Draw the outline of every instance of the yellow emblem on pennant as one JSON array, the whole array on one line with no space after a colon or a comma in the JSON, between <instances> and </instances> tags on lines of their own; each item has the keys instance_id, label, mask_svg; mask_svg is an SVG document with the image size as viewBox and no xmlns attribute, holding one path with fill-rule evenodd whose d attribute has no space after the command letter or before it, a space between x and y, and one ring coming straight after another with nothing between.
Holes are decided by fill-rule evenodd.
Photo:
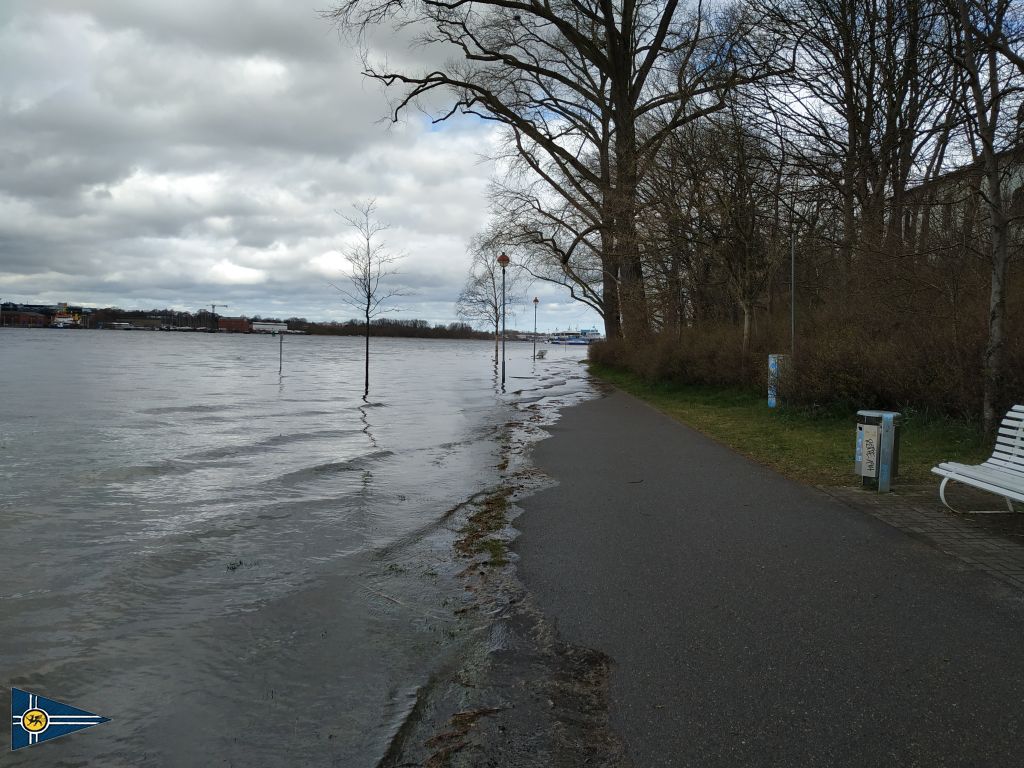
<instances>
[{"instance_id":1,"label":"yellow emblem on pennant","mask_svg":"<svg viewBox=\"0 0 1024 768\"><path fill-rule=\"evenodd\" d=\"M31 709L23 713L21 724L23 728L31 733L37 733L46 729L49 719L47 713L39 708Z\"/></svg>"}]
</instances>

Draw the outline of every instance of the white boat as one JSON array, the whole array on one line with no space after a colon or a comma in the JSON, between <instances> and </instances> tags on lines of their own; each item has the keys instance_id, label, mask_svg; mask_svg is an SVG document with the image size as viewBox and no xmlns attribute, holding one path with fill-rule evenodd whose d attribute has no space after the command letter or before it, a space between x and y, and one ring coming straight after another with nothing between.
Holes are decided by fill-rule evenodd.
<instances>
[{"instance_id":1,"label":"white boat","mask_svg":"<svg viewBox=\"0 0 1024 768\"><path fill-rule=\"evenodd\" d=\"M603 335L595 328L576 331L556 331L548 338L548 343L566 345L587 345L604 339Z\"/></svg>"}]
</instances>

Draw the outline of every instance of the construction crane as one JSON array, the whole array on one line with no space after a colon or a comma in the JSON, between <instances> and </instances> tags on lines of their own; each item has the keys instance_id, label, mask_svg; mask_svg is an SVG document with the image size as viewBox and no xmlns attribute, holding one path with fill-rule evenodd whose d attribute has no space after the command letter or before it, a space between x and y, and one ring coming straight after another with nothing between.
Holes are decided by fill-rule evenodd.
<instances>
[{"instance_id":1,"label":"construction crane","mask_svg":"<svg viewBox=\"0 0 1024 768\"><path fill-rule=\"evenodd\" d=\"M218 326L217 322L216 307L226 308L230 305L222 304L211 304L211 332L215 332Z\"/></svg>"}]
</instances>

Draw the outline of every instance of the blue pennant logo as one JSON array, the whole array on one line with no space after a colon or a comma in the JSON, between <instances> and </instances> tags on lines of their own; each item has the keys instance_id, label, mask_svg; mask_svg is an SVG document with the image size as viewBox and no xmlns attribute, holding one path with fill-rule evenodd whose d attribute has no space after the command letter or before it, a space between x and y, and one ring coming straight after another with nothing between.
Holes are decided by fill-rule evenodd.
<instances>
[{"instance_id":1,"label":"blue pennant logo","mask_svg":"<svg viewBox=\"0 0 1024 768\"><path fill-rule=\"evenodd\" d=\"M14 688L11 695L12 730L12 751L30 746L106 722L110 719L63 703Z\"/></svg>"}]
</instances>

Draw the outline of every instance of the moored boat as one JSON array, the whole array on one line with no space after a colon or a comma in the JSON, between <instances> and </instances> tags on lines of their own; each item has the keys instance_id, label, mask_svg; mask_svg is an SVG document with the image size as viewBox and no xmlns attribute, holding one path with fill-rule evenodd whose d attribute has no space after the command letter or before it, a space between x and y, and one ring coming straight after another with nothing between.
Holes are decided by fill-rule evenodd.
<instances>
[{"instance_id":1,"label":"moored boat","mask_svg":"<svg viewBox=\"0 0 1024 768\"><path fill-rule=\"evenodd\" d=\"M547 339L548 343L566 345L587 345L604 339L603 335L595 328L573 331L556 331Z\"/></svg>"}]
</instances>

